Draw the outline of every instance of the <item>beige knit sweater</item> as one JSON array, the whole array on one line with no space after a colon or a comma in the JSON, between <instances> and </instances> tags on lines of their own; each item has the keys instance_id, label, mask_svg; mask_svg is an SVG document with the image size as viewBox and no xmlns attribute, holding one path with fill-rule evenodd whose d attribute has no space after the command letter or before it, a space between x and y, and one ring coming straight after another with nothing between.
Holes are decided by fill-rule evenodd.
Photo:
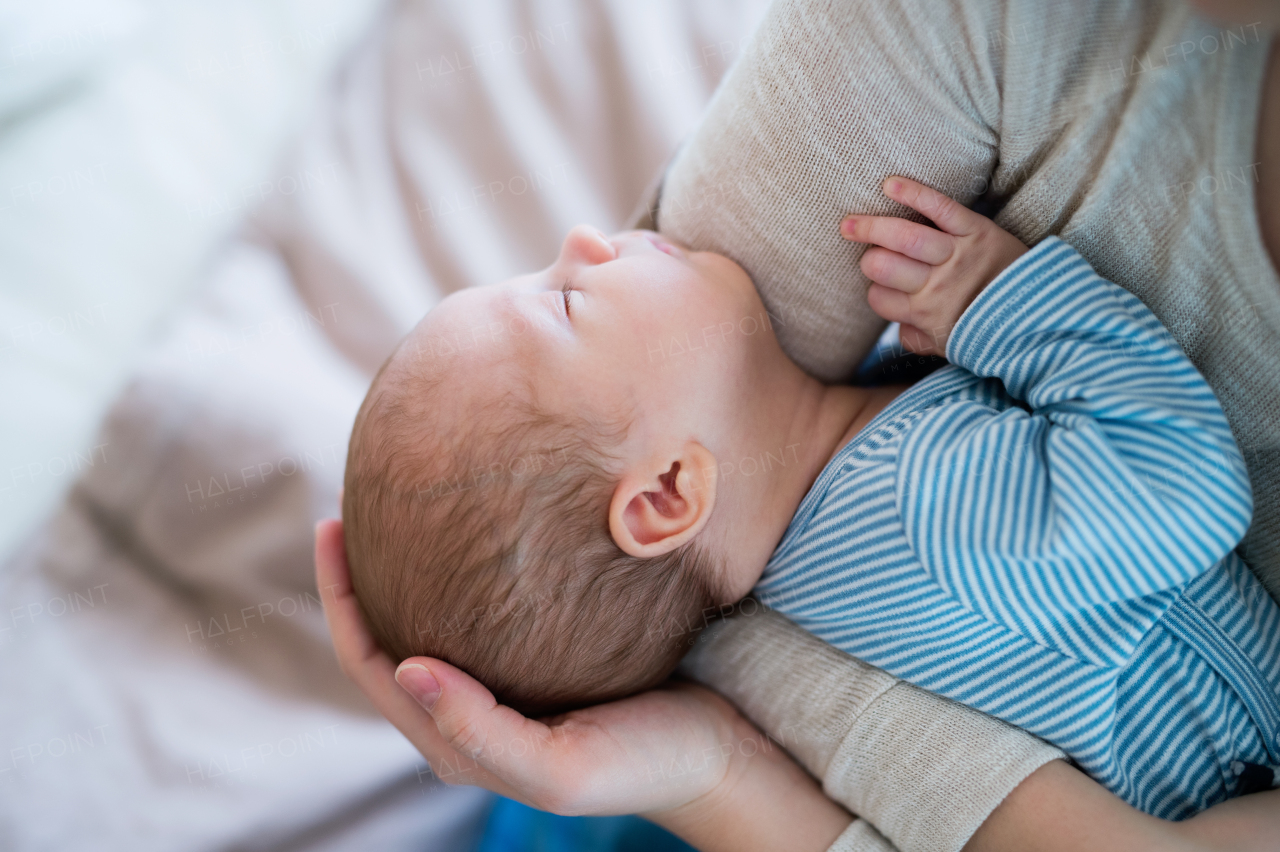
<instances>
[{"instance_id":1,"label":"beige knit sweater","mask_svg":"<svg viewBox=\"0 0 1280 852\"><path fill-rule=\"evenodd\" d=\"M915 177L970 205L981 197L1002 206L995 220L1029 244L1056 233L1079 249L1102 275L1133 291L1161 318L1216 390L1244 453L1255 488L1255 521L1241 551L1275 597L1280 593L1280 282L1262 243L1255 213L1257 114L1270 35L1255 25L1224 29L1197 19L1182 2L994 0L777 0L740 62L728 73L704 118L666 173L656 220L664 232L692 246L729 254L751 273L777 323L784 349L814 375L833 382L850 376L884 326L867 308L858 247L838 239L837 222L849 212L906 214L882 197L879 183L891 173ZM848 723L848 683L866 684L868 668L844 655L812 663L812 643L785 622L775 630L739 626L699 649L695 674L725 692L781 741L798 712L807 719L789 746L839 800L866 817L905 852L959 849L988 812L1046 755L1028 743L1001 752L982 733L926 747L921 731L952 724L970 711L901 685L896 722L881 720L879 730L901 733L896 742L856 733L860 722ZM841 774L815 756L836 753L879 773ZM903 751L928 756L915 778L901 774ZM841 848L867 848L866 827L856 824Z\"/></svg>"}]
</instances>

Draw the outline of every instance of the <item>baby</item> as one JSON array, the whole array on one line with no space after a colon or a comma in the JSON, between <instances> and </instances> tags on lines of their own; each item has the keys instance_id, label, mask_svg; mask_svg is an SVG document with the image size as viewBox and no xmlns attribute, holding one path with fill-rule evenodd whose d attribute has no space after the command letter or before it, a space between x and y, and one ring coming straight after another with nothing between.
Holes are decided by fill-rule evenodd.
<instances>
[{"instance_id":1,"label":"baby","mask_svg":"<svg viewBox=\"0 0 1280 852\"><path fill-rule=\"evenodd\" d=\"M1280 610L1233 551L1251 521L1251 492L1241 459L1214 394L1152 313L1128 292L1099 278L1069 245L1051 237L1030 250L984 217L913 181L892 177L885 193L930 218L939 229L889 217L850 217L841 228L848 239L875 244L863 257L872 310L900 325L905 347L953 362L909 388L823 386L785 357L749 275L721 254L687 251L644 231L608 237L586 226L570 231L554 264L541 272L451 295L429 313L380 369L354 423L342 508L353 584L371 630L394 660L422 654L448 660L486 684L500 701L532 715L618 698L665 680L711 613L751 592L821 638L906 680L1009 721L1058 745L1102 784L1147 813L1179 820L1234 795L1271 787L1280 757Z\"/></svg>"}]
</instances>

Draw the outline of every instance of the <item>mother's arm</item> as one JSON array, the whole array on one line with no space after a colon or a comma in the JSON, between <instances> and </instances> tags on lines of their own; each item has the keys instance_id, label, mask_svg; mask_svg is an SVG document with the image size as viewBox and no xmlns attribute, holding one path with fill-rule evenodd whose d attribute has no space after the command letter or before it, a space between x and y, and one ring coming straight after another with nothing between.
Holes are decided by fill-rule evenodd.
<instances>
[{"instance_id":1,"label":"mother's arm","mask_svg":"<svg viewBox=\"0 0 1280 852\"><path fill-rule=\"evenodd\" d=\"M753 727L726 700L695 684L675 684L626 699L538 722L496 703L488 689L446 662L414 657L397 667L377 646L365 626L351 589L340 520L321 521L316 530L317 583L341 669L419 750L442 782L476 785L540 809L563 814L640 813L705 852L806 852L894 852L894 847L870 825L832 802L783 750ZM1140 814L1061 761L1052 761L1030 775L987 819L964 849L968 852L1192 852L1198 849L1174 833L1169 824ZM964 737L966 730L942 728L934 734ZM726 628L717 628L711 641L723 641ZM943 794L964 797L963 787ZM886 766L876 771L893 772L902 767ZM699 652L694 661L711 659Z\"/></svg>"},{"instance_id":2,"label":"mother's arm","mask_svg":"<svg viewBox=\"0 0 1280 852\"><path fill-rule=\"evenodd\" d=\"M665 175L656 216L659 229L685 244L730 255L754 277L786 353L810 373L829 382L848 378L885 325L866 304L868 281L857 269L862 248L840 239L838 224L846 214L905 215L911 212L882 195L881 182L892 173L919 179L967 205L983 192L1001 164L1005 101L1027 95L1003 78L1006 47L1027 44L1037 30L1026 23L1051 17L1039 4L1002 0L938 3L931 0L774 0L766 18ZM832 797L870 821L904 852L958 852L1015 787L1062 753L1023 732L923 692L828 648L781 618L726 625L690 662L690 674L728 697L763 730L785 743Z\"/></svg>"},{"instance_id":3,"label":"mother's arm","mask_svg":"<svg viewBox=\"0 0 1280 852\"><path fill-rule=\"evenodd\" d=\"M497 704L489 690L461 671L441 661L415 657L397 666L379 649L366 628L351 589L340 520L322 521L316 528L317 582L340 666L379 710L416 746L442 781L480 786L542 810L573 815L640 813L706 852L780 849L821 852L838 841L841 852L892 852L892 847L869 827L822 794L815 781L720 697L693 683L674 684L627 699L539 721Z\"/></svg>"}]
</instances>

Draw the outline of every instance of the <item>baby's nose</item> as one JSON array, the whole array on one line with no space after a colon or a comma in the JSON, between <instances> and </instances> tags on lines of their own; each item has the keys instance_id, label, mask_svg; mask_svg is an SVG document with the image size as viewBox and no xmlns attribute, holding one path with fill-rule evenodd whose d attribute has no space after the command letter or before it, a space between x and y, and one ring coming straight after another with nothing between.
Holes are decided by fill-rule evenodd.
<instances>
[{"instance_id":1,"label":"baby's nose","mask_svg":"<svg viewBox=\"0 0 1280 852\"><path fill-rule=\"evenodd\" d=\"M572 228L566 237L562 247L561 256L564 261L592 264L604 263L617 257L617 249L600 230L589 225L581 224Z\"/></svg>"}]
</instances>

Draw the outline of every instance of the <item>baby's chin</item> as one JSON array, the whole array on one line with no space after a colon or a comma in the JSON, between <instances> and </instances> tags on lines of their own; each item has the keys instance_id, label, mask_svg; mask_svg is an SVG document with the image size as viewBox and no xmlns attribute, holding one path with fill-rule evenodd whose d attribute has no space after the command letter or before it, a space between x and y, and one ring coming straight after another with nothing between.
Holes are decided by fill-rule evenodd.
<instances>
[{"instance_id":1,"label":"baby's chin","mask_svg":"<svg viewBox=\"0 0 1280 852\"><path fill-rule=\"evenodd\" d=\"M731 257L712 251L692 252L688 256L701 266L705 275L719 283L739 290L743 299L742 309L748 313L753 313L758 310L764 310L764 305L758 289L748 272Z\"/></svg>"}]
</instances>

